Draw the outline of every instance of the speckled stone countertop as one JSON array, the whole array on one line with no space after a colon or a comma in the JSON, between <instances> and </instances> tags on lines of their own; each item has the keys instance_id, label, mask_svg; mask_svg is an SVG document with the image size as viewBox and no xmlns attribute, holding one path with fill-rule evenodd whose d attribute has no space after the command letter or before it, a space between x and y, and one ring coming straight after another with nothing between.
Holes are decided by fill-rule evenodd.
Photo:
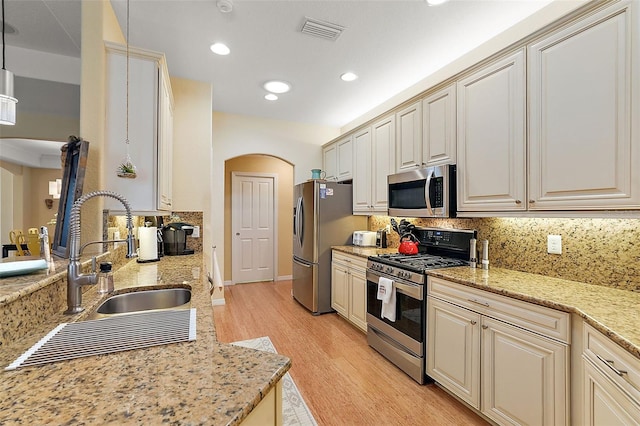
<instances>
[{"instance_id":1,"label":"speckled stone countertop","mask_svg":"<svg viewBox=\"0 0 640 426\"><path fill-rule=\"evenodd\" d=\"M133 259L115 273L116 293L130 291L134 288L190 287L192 291L191 307L197 309L197 339L193 341L66 361L0 373L0 425L21 424L183 424L236 425L244 419L290 368L291 360L285 356L219 343L216 338L208 282L205 276L201 255L166 257L155 263L138 263ZM45 324L35 328L26 337L5 346L0 354L0 365L6 366L60 323L85 320L106 296L98 295L93 287L83 295L83 304L88 310L75 316L55 315Z\"/></svg>"},{"instance_id":2,"label":"speckled stone countertop","mask_svg":"<svg viewBox=\"0 0 640 426\"><path fill-rule=\"evenodd\" d=\"M510 297L563 311L577 314L590 324L640 360L640 313L640 293L603 286L590 284L499 268L491 268L487 271L465 267L457 267L430 270L429 275ZM397 249L379 249L372 247L337 246L332 249L364 257L397 251Z\"/></svg>"}]
</instances>

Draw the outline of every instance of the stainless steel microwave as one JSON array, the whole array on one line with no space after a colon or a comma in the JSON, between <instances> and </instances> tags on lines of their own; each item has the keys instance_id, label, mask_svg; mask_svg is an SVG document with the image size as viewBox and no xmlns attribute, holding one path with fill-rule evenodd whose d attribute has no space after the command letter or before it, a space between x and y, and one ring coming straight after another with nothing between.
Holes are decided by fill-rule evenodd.
<instances>
[{"instance_id":1,"label":"stainless steel microwave","mask_svg":"<svg viewBox=\"0 0 640 426\"><path fill-rule=\"evenodd\" d=\"M388 176L388 216L425 217L456 217L456 165L442 165L408 171Z\"/></svg>"}]
</instances>

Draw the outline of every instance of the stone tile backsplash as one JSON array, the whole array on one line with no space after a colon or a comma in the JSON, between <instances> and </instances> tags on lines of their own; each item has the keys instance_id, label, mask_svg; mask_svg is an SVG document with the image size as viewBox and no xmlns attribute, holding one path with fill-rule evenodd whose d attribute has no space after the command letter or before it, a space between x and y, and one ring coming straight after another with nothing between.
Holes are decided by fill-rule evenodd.
<instances>
[{"instance_id":1,"label":"stone tile backsplash","mask_svg":"<svg viewBox=\"0 0 640 426\"><path fill-rule=\"evenodd\" d=\"M488 238L490 266L498 267L629 290L640 291L640 219L498 218L444 219L405 218L416 226L467 229L477 229L479 240ZM547 254L547 238L549 234L562 235L562 255ZM371 216L369 220L369 230L377 230L383 228L391 221L389 216ZM396 247L399 243L399 236L392 230L388 239L389 247Z\"/></svg>"}]
</instances>

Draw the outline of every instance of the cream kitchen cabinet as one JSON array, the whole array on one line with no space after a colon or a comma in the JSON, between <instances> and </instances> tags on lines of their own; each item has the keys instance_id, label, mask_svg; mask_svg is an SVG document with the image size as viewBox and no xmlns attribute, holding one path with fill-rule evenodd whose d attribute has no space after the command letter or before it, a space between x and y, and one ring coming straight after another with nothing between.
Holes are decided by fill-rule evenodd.
<instances>
[{"instance_id":1,"label":"cream kitchen cabinet","mask_svg":"<svg viewBox=\"0 0 640 426\"><path fill-rule=\"evenodd\" d=\"M332 279L331 284L332 288L331 303L333 309L342 316L364 332L367 330L366 315L367 304L366 259L332 250Z\"/></svg>"},{"instance_id":2,"label":"cream kitchen cabinet","mask_svg":"<svg viewBox=\"0 0 640 426\"><path fill-rule=\"evenodd\" d=\"M457 151L458 211L526 211L526 123L525 50L521 49L490 63L457 81Z\"/></svg>"},{"instance_id":3,"label":"cream kitchen cabinet","mask_svg":"<svg viewBox=\"0 0 640 426\"><path fill-rule=\"evenodd\" d=\"M388 209L387 176L394 173L395 143L395 115L389 115L376 122L372 126L355 133L353 141L354 145L353 214L386 214Z\"/></svg>"},{"instance_id":4,"label":"cream kitchen cabinet","mask_svg":"<svg viewBox=\"0 0 640 426\"><path fill-rule=\"evenodd\" d=\"M456 84L451 84L428 95L423 99L422 104L423 123L422 130L423 137L422 156L423 156L422 163L425 166L431 166L445 164L456 164Z\"/></svg>"},{"instance_id":5,"label":"cream kitchen cabinet","mask_svg":"<svg viewBox=\"0 0 640 426\"><path fill-rule=\"evenodd\" d=\"M529 210L574 210L640 207L640 171L636 165L640 163L640 111L640 47L638 43L639 19L638 2L622 1L588 16L575 23L563 28L530 45L528 77L530 101L530 120L529 131L530 157Z\"/></svg>"},{"instance_id":6,"label":"cream kitchen cabinet","mask_svg":"<svg viewBox=\"0 0 640 426\"><path fill-rule=\"evenodd\" d=\"M420 167L422 163L422 101L418 101L396 112L396 172L400 172Z\"/></svg>"},{"instance_id":7,"label":"cream kitchen cabinet","mask_svg":"<svg viewBox=\"0 0 640 426\"><path fill-rule=\"evenodd\" d=\"M337 180L337 166L338 162L337 151L337 144L336 142L330 144L323 147L323 170L325 173L325 178L328 180Z\"/></svg>"},{"instance_id":8,"label":"cream kitchen cabinet","mask_svg":"<svg viewBox=\"0 0 640 426\"><path fill-rule=\"evenodd\" d=\"M151 212L171 209L171 197L173 125L171 88L163 54L129 47L128 120L127 119L127 69L126 46L106 42L107 53L106 140L103 163L104 176L104 189L113 191L122 195L128 200L134 212ZM127 151L125 143L128 121L129 151L131 158L137 169L137 177L133 179L117 177L116 168L125 160ZM105 208L115 212L122 211L122 206L117 200L105 199Z\"/></svg>"},{"instance_id":9,"label":"cream kitchen cabinet","mask_svg":"<svg viewBox=\"0 0 640 426\"><path fill-rule=\"evenodd\" d=\"M569 346L570 320L568 314L429 276L428 283L427 320L427 374L452 393L498 424L569 424Z\"/></svg>"},{"instance_id":10,"label":"cream kitchen cabinet","mask_svg":"<svg viewBox=\"0 0 640 426\"><path fill-rule=\"evenodd\" d=\"M582 405L583 424L594 425L640 425L640 361L589 325L585 324L583 329L584 349L582 357L583 407Z\"/></svg>"},{"instance_id":11,"label":"cream kitchen cabinet","mask_svg":"<svg viewBox=\"0 0 640 426\"><path fill-rule=\"evenodd\" d=\"M323 169L326 173L325 179L329 180L342 181L353 179L353 136L349 135L337 141L323 147Z\"/></svg>"}]
</instances>

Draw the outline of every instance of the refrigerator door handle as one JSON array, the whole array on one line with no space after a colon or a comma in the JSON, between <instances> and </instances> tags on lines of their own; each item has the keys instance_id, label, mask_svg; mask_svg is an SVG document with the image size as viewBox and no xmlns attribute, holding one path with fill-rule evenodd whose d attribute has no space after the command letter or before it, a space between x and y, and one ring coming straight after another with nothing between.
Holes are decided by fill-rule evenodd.
<instances>
[{"instance_id":1,"label":"refrigerator door handle","mask_svg":"<svg viewBox=\"0 0 640 426\"><path fill-rule=\"evenodd\" d=\"M297 234L300 247L302 247L303 242L304 222L303 199L303 197L299 197L298 200L297 214L296 215L298 225L297 228Z\"/></svg>"},{"instance_id":2,"label":"refrigerator door handle","mask_svg":"<svg viewBox=\"0 0 640 426\"><path fill-rule=\"evenodd\" d=\"M299 265L308 268L310 268L314 265L305 263L298 261L294 256L293 261L293 262Z\"/></svg>"}]
</instances>

